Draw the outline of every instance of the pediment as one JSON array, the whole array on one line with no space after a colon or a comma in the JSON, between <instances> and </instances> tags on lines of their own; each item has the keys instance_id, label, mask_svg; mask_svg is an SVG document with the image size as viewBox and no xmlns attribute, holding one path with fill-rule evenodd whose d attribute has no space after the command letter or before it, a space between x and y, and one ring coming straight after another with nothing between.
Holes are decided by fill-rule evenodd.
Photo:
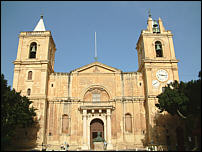
<instances>
[{"instance_id":1,"label":"pediment","mask_svg":"<svg viewBox=\"0 0 202 152\"><path fill-rule=\"evenodd\" d=\"M94 62L92 63L79 68L72 71L74 73L119 73L122 71L118 69L117 69L101 63L96 61L97 62Z\"/></svg>"}]
</instances>

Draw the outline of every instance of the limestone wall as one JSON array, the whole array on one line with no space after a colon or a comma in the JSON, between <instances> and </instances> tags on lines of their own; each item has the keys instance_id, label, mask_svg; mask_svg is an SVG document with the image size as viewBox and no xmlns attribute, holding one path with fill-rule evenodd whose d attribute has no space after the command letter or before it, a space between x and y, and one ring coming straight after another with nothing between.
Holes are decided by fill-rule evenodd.
<instances>
[{"instance_id":1,"label":"limestone wall","mask_svg":"<svg viewBox=\"0 0 202 152\"><path fill-rule=\"evenodd\" d=\"M54 73L50 75L48 85L48 100L47 123L47 128L46 133L47 139L47 143L53 145L61 145L65 141L70 144L72 149L82 148L81 147L83 140L83 125L82 114L79 110L80 106L90 103L87 102L92 102L92 95L91 91L95 88L101 88L101 102L105 102L101 105L105 105L106 100L110 102L106 105L111 105L115 108L112 112L111 119L112 145L113 143L114 148L125 148L129 143L133 147L137 146L142 146L142 140L146 131L146 127L144 101L144 85L141 73L137 72L125 73L107 73L106 71L103 73L89 73L90 69L88 71L84 71L80 73ZM125 113L130 113L132 117L132 133L125 132ZM67 114L69 118L69 134L62 133L62 114ZM123 147L119 147L120 143L124 146ZM98 70L102 71L102 68L98 68ZM125 102L121 101L123 96L124 101ZM68 96L70 99L69 101ZM115 144L119 143L118 145Z\"/></svg>"},{"instance_id":2,"label":"limestone wall","mask_svg":"<svg viewBox=\"0 0 202 152\"><path fill-rule=\"evenodd\" d=\"M68 81L69 83L68 76L70 74L66 73L53 73L49 76L48 87L48 98L49 100L58 99L67 99L68 95Z\"/></svg>"}]
</instances>

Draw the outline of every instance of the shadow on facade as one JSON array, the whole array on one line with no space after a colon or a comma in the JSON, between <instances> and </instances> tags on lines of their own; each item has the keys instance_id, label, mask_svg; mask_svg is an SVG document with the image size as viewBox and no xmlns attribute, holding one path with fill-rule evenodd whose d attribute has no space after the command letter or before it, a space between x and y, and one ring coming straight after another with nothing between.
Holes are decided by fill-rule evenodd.
<instances>
[{"instance_id":1,"label":"shadow on facade","mask_svg":"<svg viewBox=\"0 0 202 152\"><path fill-rule=\"evenodd\" d=\"M160 114L156 114L154 118L154 124L153 126L149 125L148 127L150 131L151 135L151 137L149 141L148 140L148 134L146 134L144 139L142 141L143 145L150 148L156 146L156 150L160 151L163 150L167 150L165 151L172 150L185 150L184 147L184 123L177 115L173 116L167 113L168 114L164 114L158 113Z\"/></svg>"},{"instance_id":2,"label":"shadow on facade","mask_svg":"<svg viewBox=\"0 0 202 152\"><path fill-rule=\"evenodd\" d=\"M38 122L34 122L36 123L30 127L18 127L16 130L16 132L11 143L11 144L8 149L10 152L10 150L13 151L24 151L31 150L37 147L37 134L40 128L40 127Z\"/></svg>"}]
</instances>

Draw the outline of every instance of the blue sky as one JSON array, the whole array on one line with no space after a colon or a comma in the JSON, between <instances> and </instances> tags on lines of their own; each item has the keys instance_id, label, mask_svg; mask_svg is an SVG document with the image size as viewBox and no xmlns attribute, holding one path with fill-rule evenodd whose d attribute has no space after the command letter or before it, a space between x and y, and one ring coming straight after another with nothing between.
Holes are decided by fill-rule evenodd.
<instances>
[{"instance_id":1,"label":"blue sky","mask_svg":"<svg viewBox=\"0 0 202 152\"><path fill-rule=\"evenodd\" d=\"M201 68L201 1L195 1L139 1L56 1L9 1L1 1L1 71L8 81L8 85L12 86L14 66L12 62L16 59L18 43L18 34L22 31L33 31L39 20L41 13L43 13L46 30L50 30L56 45L55 64L54 72L68 72L85 65L94 62L94 33L96 30L97 38L98 61L105 64L119 69L125 72L138 71L138 62L136 44L142 30L147 28L148 10L151 9L152 18L155 20L161 17L166 30L172 30L176 58L180 60L178 64L180 81L186 82L194 79L198 79L198 73Z\"/></svg>"}]
</instances>

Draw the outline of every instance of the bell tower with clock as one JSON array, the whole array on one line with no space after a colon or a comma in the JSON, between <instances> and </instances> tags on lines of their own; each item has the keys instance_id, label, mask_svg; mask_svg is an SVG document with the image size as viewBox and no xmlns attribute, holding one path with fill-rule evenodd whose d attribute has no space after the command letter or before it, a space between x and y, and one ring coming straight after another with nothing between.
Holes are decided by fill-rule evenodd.
<instances>
[{"instance_id":1,"label":"bell tower with clock","mask_svg":"<svg viewBox=\"0 0 202 152\"><path fill-rule=\"evenodd\" d=\"M157 20L152 20L151 13L148 18L147 25L148 25L146 30L142 30L138 41L136 47L138 54L138 72L141 72L144 78L145 100L145 106L147 118L147 143L156 141L153 136L154 135L150 128L154 125L154 117L157 111L157 109L155 106L158 100L157 95L161 93L163 88L169 83L175 80L179 81L178 71L178 67L177 65L178 61L175 56L173 41L172 37L173 35L170 30L165 30L161 19Z\"/></svg>"}]
</instances>

